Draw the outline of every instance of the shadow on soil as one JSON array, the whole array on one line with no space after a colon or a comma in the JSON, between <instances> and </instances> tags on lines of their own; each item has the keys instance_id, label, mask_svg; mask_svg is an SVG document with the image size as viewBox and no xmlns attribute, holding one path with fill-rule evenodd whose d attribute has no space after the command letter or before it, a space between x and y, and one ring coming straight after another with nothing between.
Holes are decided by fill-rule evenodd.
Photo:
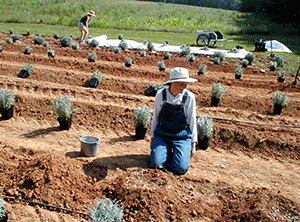
<instances>
[{"instance_id":1,"label":"shadow on soil","mask_svg":"<svg viewBox=\"0 0 300 222\"><path fill-rule=\"evenodd\" d=\"M89 163L83 165L83 169L86 175L97 179L97 181L102 180L107 176L108 170L114 170L117 168L125 169L137 167L145 169L148 168L148 160L149 156L147 155L125 155L127 156L122 156L110 157L100 158L96 159Z\"/></svg>"},{"instance_id":2,"label":"shadow on soil","mask_svg":"<svg viewBox=\"0 0 300 222\"><path fill-rule=\"evenodd\" d=\"M48 134L52 132L61 131L61 130L58 126L56 127L49 127L45 129L41 129L35 130L31 132L23 134L21 135L27 138L35 138L42 135Z\"/></svg>"}]
</instances>

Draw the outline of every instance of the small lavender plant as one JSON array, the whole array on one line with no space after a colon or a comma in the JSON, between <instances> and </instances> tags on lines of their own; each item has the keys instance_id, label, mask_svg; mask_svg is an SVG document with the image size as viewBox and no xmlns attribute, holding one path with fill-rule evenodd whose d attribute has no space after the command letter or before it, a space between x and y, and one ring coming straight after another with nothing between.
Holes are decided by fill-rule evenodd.
<instances>
[{"instance_id":1,"label":"small lavender plant","mask_svg":"<svg viewBox=\"0 0 300 222\"><path fill-rule=\"evenodd\" d=\"M199 116L197 120L197 127L198 139L202 140L203 139L206 137L206 138L210 138L212 136L213 132L213 119L212 117L200 116Z\"/></svg>"},{"instance_id":2,"label":"small lavender plant","mask_svg":"<svg viewBox=\"0 0 300 222\"><path fill-rule=\"evenodd\" d=\"M2 221L6 216L6 211L4 207L3 197L1 195L0 197L0 221Z\"/></svg>"},{"instance_id":3,"label":"small lavender plant","mask_svg":"<svg viewBox=\"0 0 300 222\"><path fill-rule=\"evenodd\" d=\"M119 47L123 50L126 50L128 48L128 44L125 40L121 40L118 46Z\"/></svg>"},{"instance_id":4,"label":"small lavender plant","mask_svg":"<svg viewBox=\"0 0 300 222\"><path fill-rule=\"evenodd\" d=\"M33 39L33 43L36 44L44 44L42 43L46 40L41 36L35 36Z\"/></svg>"},{"instance_id":5,"label":"small lavender plant","mask_svg":"<svg viewBox=\"0 0 300 222\"><path fill-rule=\"evenodd\" d=\"M151 115L151 113L150 106L149 108L146 104L145 106L136 108L133 118L134 119L134 123L135 127L140 126L144 126L142 127L147 128L149 124Z\"/></svg>"},{"instance_id":6,"label":"small lavender plant","mask_svg":"<svg viewBox=\"0 0 300 222\"><path fill-rule=\"evenodd\" d=\"M282 107L282 108L286 106L288 100L288 96L279 91L278 91L273 95L273 99L274 105L278 105Z\"/></svg>"},{"instance_id":7,"label":"small lavender plant","mask_svg":"<svg viewBox=\"0 0 300 222\"><path fill-rule=\"evenodd\" d=\"M14 104L15 100L14 92L11 88L10 90L0 89L0 108L7 109L8 109Z\"/></svg>"},{"instance_id":8,"label":"small lavender plant","mask_svg":"<svg viewBox=\"0 0 300 222\"><path fill-rule=\"evenodd\" d=\"M25 46L23 50L21 51L25 54L30 54L32 52L32 48L28 46Z\"/></svg>"},{"instance_id":9,"label":"small lavender plant","mask_svg":"<svg viewBox=\"0 0 300 222\"><path fill-rule=\"evenodd\" d=\"M102 74L100 70L97 70L92 74L92 78L97 79L98 82L102 81L105 77L106 76Z\"/></svg>"},{"instance_id":10,"label":"small lavender plant","mask_svg":"<svg viewBox=\"0 0 300 222\"><path fill-rule=\"evenodd\" d=\"M67 36L63 37L60 41L61 46L64 47L71 47L73 41L71 36Z\"/></svg>"},{"instance_id":11,"label":"small lavender plant","mask_svg":"<svg viewBox=\"0 0 300 222\"><path fill-rule=\"evenodd\" d=\"M91 62L95 62L95 61L98 57L96 53L97 52L91 52L93 53L88 53L88 61Z\"/></svg>"},{"instance_id":12,"label":"small lavender plant","mask_svg":"<svg viewBox=\"0 0 300 222\"><path fill-rule=\"evenodd\" d=\"M71 98L70 96L64 95L65 96L60 96L56 97L56 99L52 101L52 107L55 112L59 117L63 119L67 119L71 117L71 116L76 110L75 108L73 111L72 106Z\"/></svg>"},{"instance_id":13,"label":"small lavender plant","mask_svg":"<svg viewBox=\"0 0 300 222\"><path fill-rule=\"evenodd\" d=\"M107 198L103 199L99 199L95 208L91 209L90 210L90 216L93 222L121 222L122 220L123 212L123 208L122 206L118 206L118 202L114 202Z\"/></svg>"},{"instance_id":14,"label":"small lavender plant","mask_svg":"<svg viewBox=\"0 0 300 222\"><path fill-rule=\"evenodd\" d=\"M221 83L217 83L213 82L212 87L212 97L217 97L215 98L221 99L222 96L225 91L226 91L227 87L226 87Z\"/></svg>"}]
</instances>

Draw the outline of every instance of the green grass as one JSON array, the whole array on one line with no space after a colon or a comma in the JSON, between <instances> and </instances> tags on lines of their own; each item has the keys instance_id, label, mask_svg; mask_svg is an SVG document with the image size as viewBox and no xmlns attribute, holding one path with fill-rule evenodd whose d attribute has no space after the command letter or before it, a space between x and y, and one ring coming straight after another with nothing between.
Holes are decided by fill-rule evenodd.
<instances>
[{"instance_id":1,"label":"green grass","mask_svg":"<svg viewBox=\"0 0 300 222\"><path fill-rule=\"evenodd\" d=\"M289 61L294 70L297 70L300 52L300 37L291 35L293 31L289 26L281 26L249 13L242 13L235 11L173 4L169 4L129 0L114 0L110 1L100 0L92 0L85 2L77 0L29 0L25 1L19 0L0 0L0 31L7 32L11 30L15 33L26 33L28 30L31 34L52 35L56 32L63 36L72 34L75 38L79 36L79 31L76 25L80 18L90 10L96 11L96 17L89 23L90 31L90 35L95 36L105 34L110 39L116 39L119 34L123 34L125 39L132 39L141 42L145 40L160 43L167 41L173 45L189 45L194 46L196 38L196 30L202 30L209 31L218 30L222 31L225 39L233 39L233 42L226 42L218 43L217 47L225 49L233 48L237 45L242 45L247 50L254 51L254 43L260 39L266 40L275 39L287 45L294 53L290 54L285 53L280 55Z\"/></svg>"}]
</instances>

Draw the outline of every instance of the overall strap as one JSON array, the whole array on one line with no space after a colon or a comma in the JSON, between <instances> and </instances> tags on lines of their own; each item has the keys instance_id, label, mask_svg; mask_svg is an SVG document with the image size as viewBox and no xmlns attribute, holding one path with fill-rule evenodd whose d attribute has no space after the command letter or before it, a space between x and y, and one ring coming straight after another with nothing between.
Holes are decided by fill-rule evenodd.
<instances>
[{"instance_id":1,"label":"overall strap","mask_svg":"<svg viewBox=\"0 0 300 222\"><path fill-rule=\"evenodd\" d=\"M167 99L167 94L166 96L167 90L167 88L164 88L162 94L163 92L163 101L166 101Z\"/></svg>"},{"instance_id":2,"label":"overall strap","mask_svg":"<svg viewBox=\"0 0 300 222\"><path fill-rule=\"evenodd\" d=\"M184 95L183 96L182 100L182 104L185 104L186 101L188 96L188 90L186 90Z\"/></svg>"},{"instance_id":3,"label":"overall strap","mask_svg":"<svg viewBox=\"0 0 300 222\"><path fill-rule=\"evenodd\" d=\"M182 102L180 103L185 104L186 101L188 96L188 90L186 90L183 96L182 101ZM162 94L163 92L163 101L166 101L167 99L167 94L166 96L167 90L167 88L164 88Z\"/></svg>"}]
</instances>

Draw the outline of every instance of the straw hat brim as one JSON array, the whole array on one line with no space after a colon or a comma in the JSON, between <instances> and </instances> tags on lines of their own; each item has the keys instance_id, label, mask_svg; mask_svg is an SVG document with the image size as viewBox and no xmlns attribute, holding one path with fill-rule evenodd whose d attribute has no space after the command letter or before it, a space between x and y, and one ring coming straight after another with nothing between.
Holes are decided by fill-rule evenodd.
<instances>
[{"instance_id":1,"label":"straw hat brim","mask_svg":"<svg viewBox=\"0 0 300 222\"><path fill-rule=\"evenodd\" d=\"M164 85L166 85L170 84L174 82L178 82L189 83L194 83L198 81L197 79L191 78L183 78L181 79L175 79L171 80L173 79L167 81L167 82L164 83Z\"/></svg>"}]
</instances>

